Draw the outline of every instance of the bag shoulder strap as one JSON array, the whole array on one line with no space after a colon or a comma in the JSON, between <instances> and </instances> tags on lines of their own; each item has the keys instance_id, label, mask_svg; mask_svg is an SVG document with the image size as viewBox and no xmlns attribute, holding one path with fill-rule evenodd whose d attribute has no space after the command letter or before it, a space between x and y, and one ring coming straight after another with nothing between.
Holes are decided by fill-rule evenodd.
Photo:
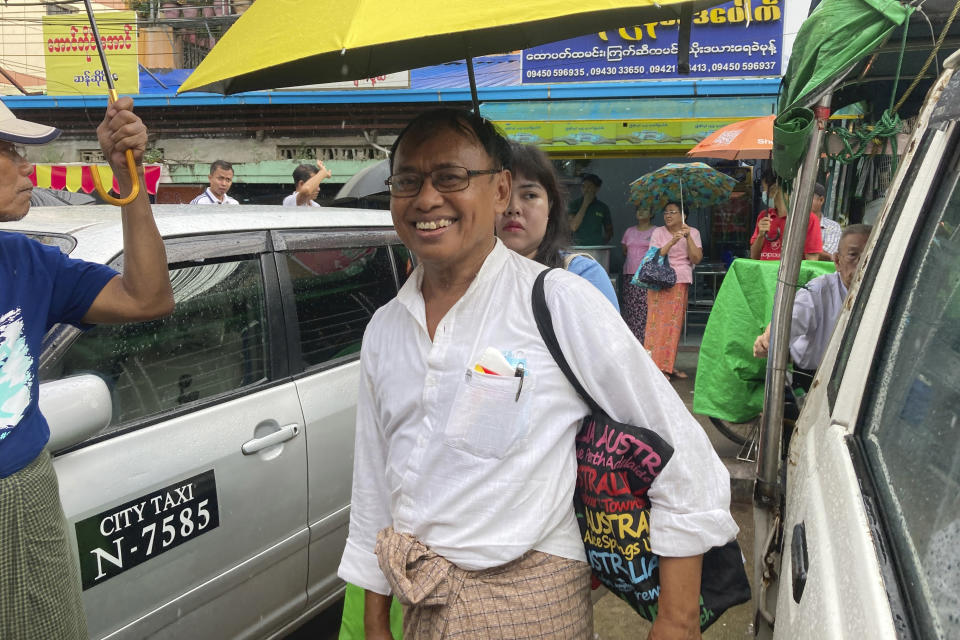
<instances>
[{"instance_id":1,"label":"bag shoulder strap","mask_svg":"<svg viewBox=\"0 0 960 640\"><path fill-rule=\"evenodd\" d=\"M564 270L569 270L571 264L574 259L578 257L582 257L591 260L596 261L592 255L584 253L569 253L564 256L563 261L563 266Z\"/></svg>"},{"instance_id":2,"label":"bag shoulder strap","mask_svg":"<svg viewBox=\"0 0 960 640\"><path fill-rule=\"evenodd\" d=\"M551 314L545 298L544 282L546 275L554 269L544 269L538 276L534 284L532 295L532 303L534 316L538 330L551 355L567 379L581 397L588 405L592 412L599 411L599 406L584 389L570 367L557 340L553 325Z\"/></svg>"}]
</instances>

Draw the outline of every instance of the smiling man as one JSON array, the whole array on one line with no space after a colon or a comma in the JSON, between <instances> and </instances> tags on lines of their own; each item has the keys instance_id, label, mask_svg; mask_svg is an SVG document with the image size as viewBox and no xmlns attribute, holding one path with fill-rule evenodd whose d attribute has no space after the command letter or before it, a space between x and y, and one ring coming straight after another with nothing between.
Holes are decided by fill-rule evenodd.
<instances>
[{"instance_id":1,"label":"smiling man","mask_svg":"<svg viewBox=\"0 0 960 640\"><path fill-rule=\"evenodd\" d=\"M443 108L420 115L399 136L391 152L391 210L398 235L420 262L395 299L377 311L367 328L362 347L350 531L338 575L366 590L366 638L389 639L388 612L391 592L404 604L404 638L592 638L590 575L572 502L577 467L573 442L587 408L561 372L540 337L532 311L531 291L543 266L506 248L494 235L496 215L504 212L511 197L510 148L490 122L465 111ZM732 539L738 530L729 514L729 477L701 429L605 297L584 278L559 269L547 275L545 291L560 345L586 390L618 419L654 429L676 449L675 456L651 488L652 549L662 556L660 612L651 637L699 638L699 585L701 553Z\"/></svg>"},{"instance_id":2,"label":"smiling man","mask_svg":"<svg viewBox=\"0 0 960 640\"><path fill-rule=\"evenodd\" d=\"M132 190L124 150L133 149L140 181L140 196L121 209L124 243L124 272L121 276L108 267L69 258L54 247L44 245L21 234L0 230L0 639L87 639L78 569L68 537L55 474L48 449L49 428L38 406L38 364L43 336L57 322L85 327L93 323L152 319L170 313L173 304L164 247L153 218L143 178L142 155L147 139L146 127L132 111L132 100L124 97L109 107L97 131L102 149L124 194ZM25 159L23 145L43 144L59 136L57 128L19 119L0 102L0 223L21 220L30 208L32 164Z\"/></svg>"}]
</instances>

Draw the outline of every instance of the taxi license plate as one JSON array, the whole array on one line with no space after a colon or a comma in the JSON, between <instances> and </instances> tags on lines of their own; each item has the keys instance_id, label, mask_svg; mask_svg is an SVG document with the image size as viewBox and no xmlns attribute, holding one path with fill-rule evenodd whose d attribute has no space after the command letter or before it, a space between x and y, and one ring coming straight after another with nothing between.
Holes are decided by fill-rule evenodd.
<instances>
[{"instance_id":1,"label":"taxi license plate","mask_svg":"<svg viewBox=\"0 0 960 640\"><path fill-rule=\"evenodd\" d=\"M219 517L215 477L213 469L147 494L75 523L83 590L86 590L218 527Z\"/></svg>"}]
</instances>

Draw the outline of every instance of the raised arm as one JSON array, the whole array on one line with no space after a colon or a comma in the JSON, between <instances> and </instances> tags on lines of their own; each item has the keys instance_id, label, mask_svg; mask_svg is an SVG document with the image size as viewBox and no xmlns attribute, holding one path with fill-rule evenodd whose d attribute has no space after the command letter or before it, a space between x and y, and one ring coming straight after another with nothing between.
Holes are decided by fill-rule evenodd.
<instances>
[{"instance_id":1,"label":"raised arm","mask_svg":"<svg viewBox=\"0 0 960 640\"><path fill-rule=\"evenodd\" d=\"M768 216L765 216L758 220L753 241L751 242L750 249L750 255L751 259L758 260L760 259L766 233L768 232L771 225L770 220Z\"/></svg>"},{"instance_id":2,"label":"raised arm","mask_svg":"<svg viewBox=\"0 0 960 640\"><path fill-rule=\"evenodd\" d=\"M332 176L332 172L326 168L322 161L317 159L317 172L307 180L302 183L296 190L297 194L296 199L297 206L304 206L314 199L314 195L319 188L319 185L326 179Z\"/></svg>"},{"instance_id":3,"label":"raised arm","mask_svg":"<svg viewBox=\"0 0 960 640\"><path fill-rule=\"evenodd\" d=\"M593 200L593 197L589 197L585 194L582 199L581 205L570 221L571 231L576 232L581 225L584 219L586 212Z\"/></svg>"},{"instance_id":4,"label":"raised arm","mask_svg":"<svg viewBox=\"0 0 960 640\"><path fill-rule=\"evenodd\" d=\"M147 130L140 118L133 113L133 100L125 96L107 108L104 118L97 131L101 147L117 179L121 193L129 193L132 185L126 167L125 150L131 149L135 157L140 188L139 196L131 203L121 208L123 232L124 265L123 274L112 279L94 300L83 319L86 323L111 323L148 320L172 313L175 304L170 283L164 245L155 223L143 177L142 157L147 141Z\"/></svg>"}]
</instances>

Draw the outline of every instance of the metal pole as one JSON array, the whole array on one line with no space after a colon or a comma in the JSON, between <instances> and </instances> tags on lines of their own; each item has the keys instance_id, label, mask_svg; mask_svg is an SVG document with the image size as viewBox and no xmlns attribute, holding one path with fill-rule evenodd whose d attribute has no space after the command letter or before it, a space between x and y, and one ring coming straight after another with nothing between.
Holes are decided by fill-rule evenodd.
<instances>
[{"instance_id":1,"label":"metal pole","mask_svg":"<svg viewBox=\"0 0 960 640\"><path fill-rule=\"evenodd\" d=\"M764 406L761 422L754 501L758 508L776 508L779 504L779 468L780 464L784 391L789 353L789 341L793 306L798 278L816 177L825 121L821 121L821 110L828 110L830 105L829 93L818 103L817 126L811 135L810 141L792 197L787 220L785 238L778 275L778 285L775 296L764 392Z\"/></svg>"},{"instance_id":2,"label":"metal pole","mask_svg":"<svg viewBox=\"0 0 960 640\"><path fill-rule=\"evenodd\" d=\"M474 114L479 115L480 111L479 106L479 102L477 88L474 72L473 61L473 57L469 55L466 58L466 62L469 81Z\"/></svg>"},{"instance_id":3,"label":"metal pole","mask_svg":"<svg viewBox=\"0 0 960 640\"><path fill-rule=\"evenodd\" d=\"M754 601L754 637L765 640L772 638L777 582L788 578L779 575L778 551L772 546L781 523L779 479L784 390L795 287L784 284L797 282L808 223L825 121L821 122L818 112L818 125L812 135L790 203L774 305L764 393L764 406L760 426L756 480L754 490L754 515L755 533L753 597ZM827 109L831 103L829 93L817 106Z\"/></svg>"}]
</instances>

